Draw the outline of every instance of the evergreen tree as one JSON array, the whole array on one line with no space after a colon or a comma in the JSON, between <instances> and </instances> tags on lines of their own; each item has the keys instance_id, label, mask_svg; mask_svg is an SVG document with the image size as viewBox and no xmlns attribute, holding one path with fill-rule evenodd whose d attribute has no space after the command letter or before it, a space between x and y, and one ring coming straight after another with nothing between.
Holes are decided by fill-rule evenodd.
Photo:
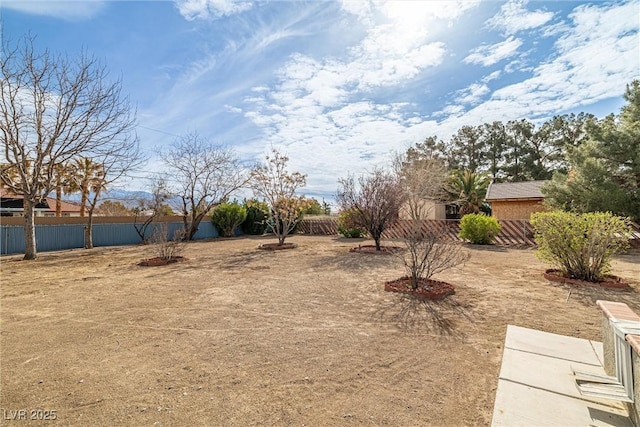
<instances>
[{"instance_id":1,"label":"evergreen tree","mask_svg":"<svg viewBox=\"0 0 640 427\"><path fill-rule=\"evenodd\" d=\"M627 88L624 99L629 103L623 107L619 116L610 115L600 121L589 126L588 141L569 150L567 156L570 168L568 173L555 173L552 182L543 187L543 191L547 197L547 203L551 206L578 212L609 211L617 215L628 216L636 221L640 221L640 81L635 79Z\"/></svg>"}]
</instances>

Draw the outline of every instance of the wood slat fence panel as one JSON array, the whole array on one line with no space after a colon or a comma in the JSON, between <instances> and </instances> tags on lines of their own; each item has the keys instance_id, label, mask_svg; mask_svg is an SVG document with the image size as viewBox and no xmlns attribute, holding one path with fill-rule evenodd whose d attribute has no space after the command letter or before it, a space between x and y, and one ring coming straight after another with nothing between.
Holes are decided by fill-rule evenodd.
<instances>
[{"instance_id":1,"label":"wood slat fence panel","mask_svg":"<svg viewBox=\"0 0 640 427\"><path fill-rule=\"evenodd\" d=\"M500 220L501 231L495 240L497 244L508 246L535 246L534 231L529 221L525 220ZM300 234L321 235L338 235L337 218L324 218L322 219L303 219L298 228ZM424 220L421 226L421 231L436 231L445 235L448 240L461 240L458 236L460 220ZM384 239L402 239L410 229L411 225L410 221L398 220L382 234ZM640 225L632 222L633 236L630 243L633 248L640 249Z\"/></svg>"},{"instance_id":2,"label":"wood slat fence panel","mask_svg":"<svg viewBox=\"0 0 640 427\"><path fill-rule=\"evenodd\" d=\"M338 230L337 219L329 218L325 218L321 219L303 219L299 224L297 229L299 234L320 235L339 235Z\"/></svg>"},{"instance_id":3,"label":"wood slat fence panel","mask_svg":"<svg viewBox=\"0 0 640 427\"><path fill-rule=\"evenodd\" d=\"M501 220L502 229L500 233L496 238L496 243L500 245L513 246L535 246L535 242L533 238L533 229L529 222L525 220ZM305 219L301 222L298 229L300 234L321 235L338 235L337 219L331 218L324 218L322 219L313 219L309 220ZM456 241L462 240L457 236L460 230L460 220L423 220L421 226L421 230L425 232L429 231L443 234L447 240ZM413 223L408 220L398 220L389 227L383 234L383 238L388 239L403 239L411 229Z\"/></svg>"}]
</instances>

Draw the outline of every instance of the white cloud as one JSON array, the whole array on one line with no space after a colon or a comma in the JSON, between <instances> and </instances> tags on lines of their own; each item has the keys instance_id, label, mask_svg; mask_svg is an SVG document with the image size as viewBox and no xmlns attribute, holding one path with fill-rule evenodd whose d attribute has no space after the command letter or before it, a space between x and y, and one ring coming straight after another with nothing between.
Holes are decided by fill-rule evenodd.
<instances>
[{"instance_id":1,"label":"white cloud","mask_svg":"<svg viewBox=\"0 0 640 427\"><path fill-rule=\"evenodd\" d=\"M481 37L494 31L479 31L479 47L461 54L453 50L463 29L457 24L474 19L470 13L461 22L456 21L473 3L438 3L429 11L430 2L344 1L341 14L336 4L324 3L326 15L300 6L300 26L284 25L281 21L265 23L249 14L236 19L245 23L261 21L248 42L239 41L229 54L203 55L184 68L179 83L165 96L172 104L156 120L183 126L176 118L196 109L200 112L187 119L189 127L207 126L217 132L211 123L226 124L225 118L245 128L233 142L247 159L259 159L270 145L281 147L291 158L291 168L309 174L307 193L331 196L336 187L336 178L388 162L391 154L432 135L447 139L462 126L521 118L542 119L621 94L626 84L638 75L638 25L636 17L638 2L579 6L569 15L564 7L564 23L547 11L526 12L523 1L505 4L501 13L504 19L515 9L523 11L524 18L492 24L507 34L501 43L488 44ZM325 28L352 28L327 44L322 43L330 37L306 38L309 22L316 22L321 14ZM219 67L234 70L233 76L215 86L212 76ZM550 38L543 41L516 32L531 29ZM255 48L268 48L264 61L256 60ZM220 116L216 109L219 104L228 116ZM464 64L478 64L493 68L469 67ZM276 60L271 54L285 52ZM518 51L532 44L525 53Z\"/></svg>"},{"instance_id":2,"label":"white cloud","mask_svg":"<svg viewBox=\"0 0 640 427\"><path fill-rule=\"evenodd\" d=\"M355 3L346 1L342 4L344 9L357 16L359 22L367 25L364 38L339 57L315 58L309 55L294 54L278 74L278 83L270 90L254 90L247 102L245 117L263 129L266 139L253 142L254 150L263 151L265 140L273 144L284 146L289 154L310 176L308 186L316 189L326 186L327 175L334 178L329 187L335 189L335 179L349 171L357 173L374 164L388 162L390 152L405 150L410 144L423 139L427 125L412 114L413 105L404 102L386 103L372 100L379 91L389 91L406 85L426 70L435 68L443 62L447 53L445 44L437 39L438 25L451 22L476 4L471 2L422 2L406 1ZM315 167L322 169L321 173L313 174ZM478 88L474 96L481 96Z\"/></svg>"},{"instance_id":3,"label":"white cloud","mask_svg":"<svg viewBox=\"0 0 640 427\"><path fill-rule=\"evenodd\" d=\"M551 12L540 10L530 11L525 8L527 1L521 0L510 0L502 6L499 14L490 19L485 23L488 27L502 30L506 35L512 35L520 31L537 28L547 23L553 18L554 14Z\"/></svg>"},{"instance_id":4,"label":"white cloud","mask_svg":"<svg viewBox=\"0 0 640 427\"><path fill-rule=\"evenodd\" d=\"M470 54L464 59L465 63L479 64L486 67L497 63L516 54L519 47L523 44L521 40L512 36L502 42L491 45L482 45L472 50Z\"/></svg>"},{"instance_id":5,"label":"white cloud","mask_svg":"<svg viewBox=\"0 0 640 427\"><path fill-rule=\"evenodd\" d=\"M249 10L254 6L251 2L230 0L176 0L176 5L181 15L187 20L204 19L213 19L231 15Z\"/></svg>"},{"instance_id":6,"label":"white cloud","mask_svg":"<svg viewBox=\"0 0 640 427\"><path fill-rule=\"evenodd\" d=\"M601 6L597 5L579 6L569 16L572 22L567 24L565 33L555 42L555 51L548 59L532 69L532 77L503 87L493 92L490 99L465 113L462 119L468 124L478 124L495 120L507 120L525 117L531 119L544 118L622 94L626 84L638 77L639 62L638 49L640 42L638 33L640 24L637 19L637 1L620 4ZM458 118L450 118L444 121L459 122Z\"/></svg>"},{"instance_id":7,"label":"white cloud","mask_svg":"<svg viewBox=\"0 0 640 427\"><path fill-rule=\"evenodd\" d=\"M483 84L478 84L476 83L471 85L465 89L457 92L459 97L455 100L459 104L477 104L484 96L490 92L489 88Z\"/></svg>"},{"instance_id":8,"label":"white cloud","mask_svg":"<svg viewBox=\"0 0 640 427\"><path fill-rule=\"evenodd\" d=\"M483 78L482 81L482 82L487 83L493 80L495 80L499 78L502 74L503 73L499 70L496 70Z\"/></svg>"},{"instance_id":9,"label":"white cloud","mask_svg":"<svg viewBox=\"0 0 640 427\"><path fill-rule=\"evenodd\" d=\"M65 1L43 1L0 0L0 8L5 8L33 15L50 16L56 18L74 21L86 20L98 15L103 9L105 5L104 1L75 0Z\"/></svg>"}]
</instances>

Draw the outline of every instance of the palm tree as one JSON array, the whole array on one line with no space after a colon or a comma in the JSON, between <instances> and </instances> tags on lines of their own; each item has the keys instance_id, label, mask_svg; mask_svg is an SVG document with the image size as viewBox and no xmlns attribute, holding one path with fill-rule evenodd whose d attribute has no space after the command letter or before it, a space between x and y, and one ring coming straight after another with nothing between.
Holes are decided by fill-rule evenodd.
<instances>
[{"instance_id":1,"label":"palm tree","mask_svg":"<svg viewBox=\"0 0 640 427\"><path fill-rule=\"evenodd\" d=\"M485 198L489 182L487 175L475 173L468 170L453 170L450 176L447 191L454 202L460 206L460 216L471 213L478 213Z\"/></svg>"},{"instance_id":2,"label":"palm tree","mask_svg":"<svg viewBox=\"0 0 640 427\"><path fill-rule=\"evenodd\" d=\"M86 208L88 197L90 192L94 192L96 193L104 189L104 169L102 165L94 163L92 159L85 157L81 157L76 160L74 166L74 177L73 182L81 192L80 216L82 217L86 216Z\"/></svg>"},{"instance_id":3,"label":"palm tree","mask_svg":"<svg viewBox=\"0 0 640 427\"><path fill-rule=\"evenodd\" d=\"M63 192L67 194L80 190L74 178L75 168L71 165L67 163L57 163L54 167L54 175L56 195L55 198L56 203L55 207L56 211L56 217L61 217L61 204Z\"/></svg>"}]
</instances>

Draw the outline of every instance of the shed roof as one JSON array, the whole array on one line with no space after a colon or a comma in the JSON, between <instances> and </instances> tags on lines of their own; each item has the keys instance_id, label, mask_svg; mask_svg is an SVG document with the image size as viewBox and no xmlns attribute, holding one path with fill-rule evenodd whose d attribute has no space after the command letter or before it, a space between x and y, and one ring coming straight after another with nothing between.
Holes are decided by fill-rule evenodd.
<instances>
[{"instance_id":1,"label":"shed roof","mask_svg":"<svg viewBox=\"0 0 640 427\"><path fill-rule=\"evenodd\" d=\"M542 180L535 181L518 182L508 183L491 183L487 191L486 199L487 201L496 200L508 200L531 199L543 199L544 197L540 189L543 184L548 181Z\"/></svg>"}]
</instances>

